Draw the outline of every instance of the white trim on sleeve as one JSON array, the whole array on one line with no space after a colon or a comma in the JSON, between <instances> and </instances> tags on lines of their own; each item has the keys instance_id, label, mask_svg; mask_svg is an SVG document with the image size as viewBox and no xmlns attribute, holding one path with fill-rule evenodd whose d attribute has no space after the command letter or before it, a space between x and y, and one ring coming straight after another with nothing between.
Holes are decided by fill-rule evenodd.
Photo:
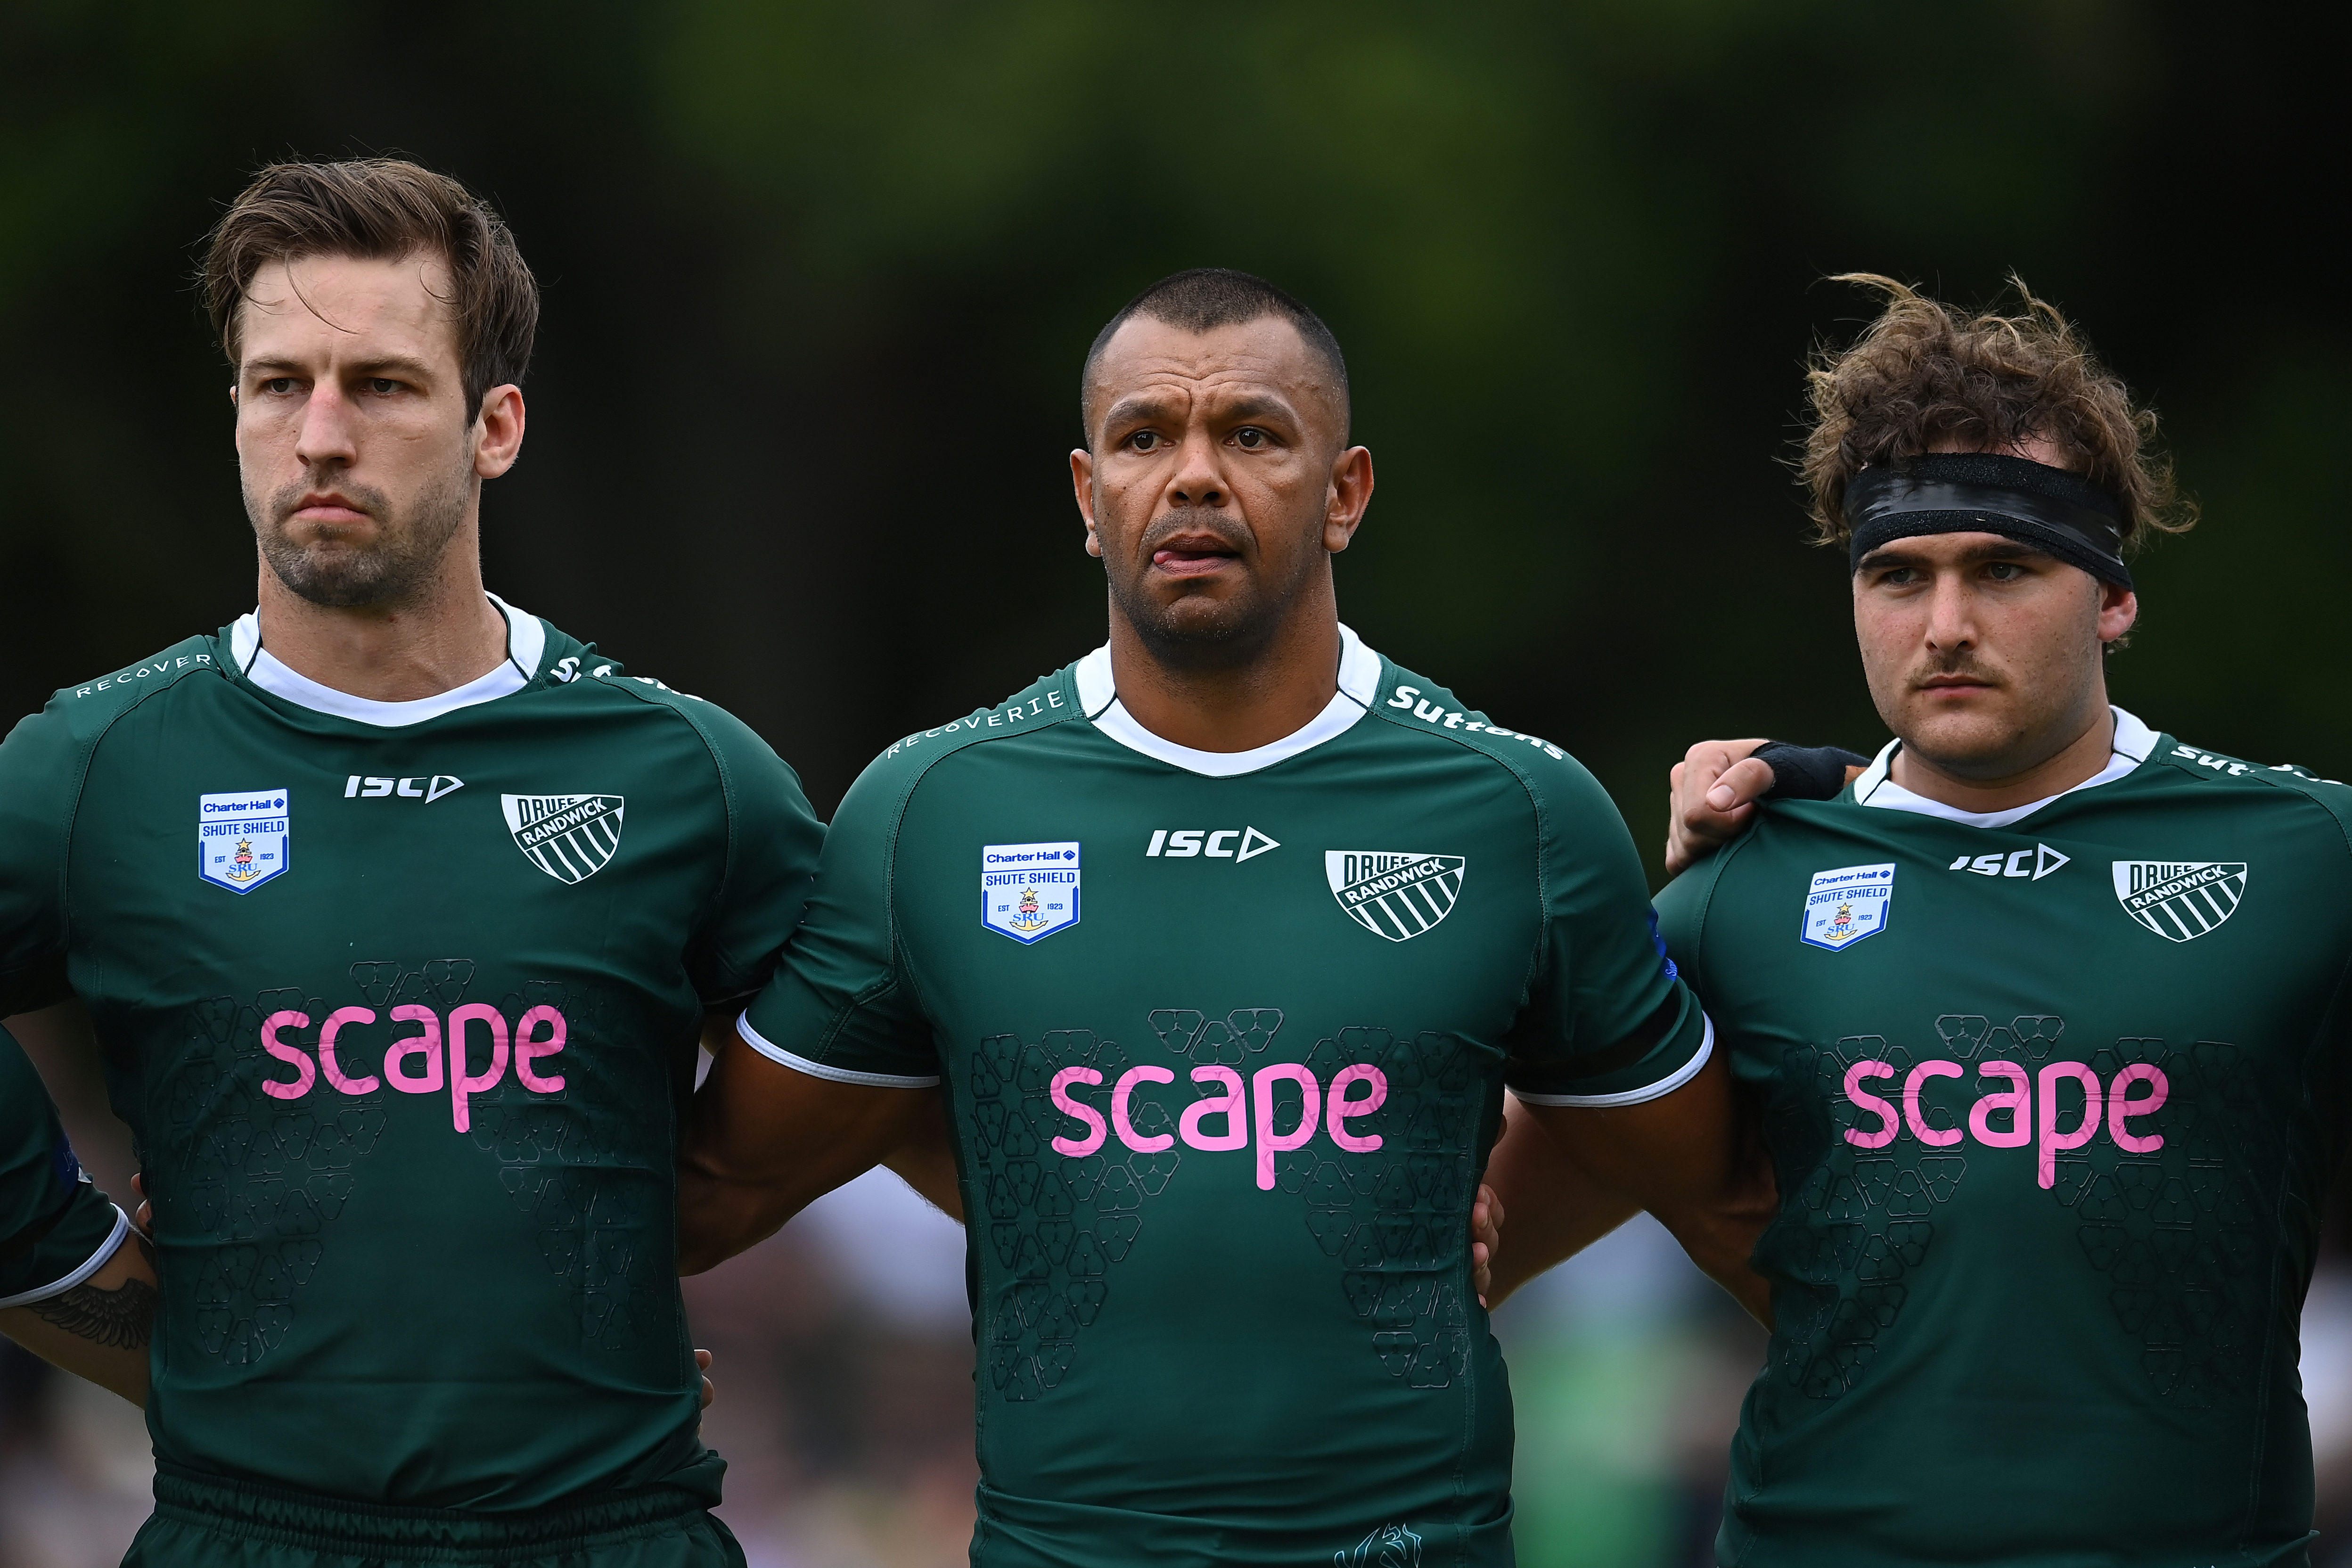
<instances>
[{"instance_id":1,"label":"white trim on sleeve","mask_svg":"<svg viewBox=\"0 0 2352 1568\"><path fill-rule=\"evenodd\" d=\"M1696 1055L1669 1077L1649 1086L1616 1093L1589 1096L1537 1094L1515 1089L1510 1091L1524 1103L1551 1107L1589 1108L1613 1108L1643 1103L1664 1097L1696 1077L1710 1057L1716 1036L1711 1019L1702 1012L1704 1029L1702 1044Z\"/></svg>"},{"instance_id":2,"label":"white trim on sleeve","mask_svg":"<svg viewBox=\"0 0 2352 1568\"><path fill-rule=\"evenodd\" d=\"M82 1284L104 1268L122 1244L131 1230L129 1218L117 1205L115 1208L116 1221L106 1241L83 1263L67 1276L53 1283L15 1295L0 1298L0 1310L29 1305L61 1295Z\"/></svg>"},{"instance_id":3,"label":"white trim on sleeve","mask_svg":"<svg viewBox=\"0 0 2352 1568\"><path fill-rule=\"evenodd\" d=\"M867 1087L911 1089L935 1087L941 1081L938 1075L913 1077L862 1072L824 1065L799 1057L770 1042L748 1023L748 1009L737 1019L737 1029L745 1043L760 1054L789 1068L826 1080Z\"/></svg>"}]
</instances>

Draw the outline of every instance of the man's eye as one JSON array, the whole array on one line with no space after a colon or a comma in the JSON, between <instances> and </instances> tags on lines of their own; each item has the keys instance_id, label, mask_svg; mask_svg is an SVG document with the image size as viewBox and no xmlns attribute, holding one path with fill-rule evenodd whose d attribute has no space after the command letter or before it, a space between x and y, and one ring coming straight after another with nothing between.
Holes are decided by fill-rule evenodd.
<instances>
[{"instance_id":1,"label":"man's eye","mask_svg":"<svg viewBox=\"0 0 2352 1568\"><path fill-rule=\"evenodd\" d=\"M261 390L265 393L272 395L285 395L293 391L296 384L293 377L275 377L265 380L261 384Z\"/></svg>"},{"instance_id":2,"label":"man's eye","mask_svg":"<svg viewBox=\"0 0 2352 1568\"><path fill-rule=\"evenodd\" d=\"M1991 580L1998 582L2008 582L2016 580L2024 575L2023 569L2015 563L2002 562L1988 563L1987 574Z\"/></svg>"},{"instance_id":3,"label":"man's eye","mask_svg":"<svg viewBox=\"0 0 2352 1568\"><path fill-rule=\"evenodd\" d=\"M401 384L390 378L381 377L373 377L366 379L365 387L370 393L380 395L388 395L399 390Z\"/></svg>"},{"instance_id":4,"label":"man's eye","mask_svg":"<svg viewBox=\"0 0 2352 1568\"><path fill-rule=\"evenodd\" d=\"M1265 432L1255 427L1244 427L1235 433L1234 438L1237 444L1245 449L1255 449L1266 444L1268 438Z\"/></svg>"},{"instance_id":5,"label":"man's eye","mask_svg":"<svg viewBox=\"0 0 2352 1568\"><path fill-rule=\"evenodd\" d=\"M1891 586L1909 586L1915 584L1917 574L1915 568L1903 567L1892 569L1884 574L1881 582Z\"/></svg>"},{"instance_id":6,"label":"man's eye","mask_svg":"<svg viewBox=\"0 0 2352 1568\"><path fill-rule=\"evenodd\" d=\"M1160 438L1153 431L1138 431L1128 438L1128 445L1136 451L1144 452L1154 450L1160 444Z\"/></svg>"}]
</instances>

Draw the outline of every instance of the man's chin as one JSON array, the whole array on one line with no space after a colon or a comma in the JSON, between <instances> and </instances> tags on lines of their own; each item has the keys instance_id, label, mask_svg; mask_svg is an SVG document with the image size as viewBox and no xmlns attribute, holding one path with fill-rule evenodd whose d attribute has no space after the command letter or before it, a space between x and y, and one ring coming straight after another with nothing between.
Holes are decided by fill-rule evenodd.
<instances>
[{"instance_id":1,"label":"man's chin","mask_svg":"<svg viewBox=\"0 0 2352 1568\"><path fill-rule=\"evenodd\" d=\"M300 551L271 553L268 558L272 573L290 593L310 604L331 609L372 607L400 598L410 584L394 579L400 575L376 556L350 551Z\"/></svg>"},{"instance_id":2,"label":"man's chin","mask_svg":"<svg viewBox=\"0 0 2352 1568\"><path fill-rule=\"evenodd\" d=\"M1906 750L1941 772L1955 778L2000 778L2016 771L2016 757L2021 739L2019 723L2005 711L1990 711L1920 713L1915 710L1894 726Z\"/></svg>"}]
</instances>

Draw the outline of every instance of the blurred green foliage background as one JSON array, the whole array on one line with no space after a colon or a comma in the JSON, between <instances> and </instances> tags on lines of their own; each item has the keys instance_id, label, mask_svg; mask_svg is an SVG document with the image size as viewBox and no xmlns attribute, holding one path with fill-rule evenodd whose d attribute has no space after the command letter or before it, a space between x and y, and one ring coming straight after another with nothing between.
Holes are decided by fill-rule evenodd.
<instances>
[{"instance_id":1,"label":"blurred green foliage background","mask_svg":"<svg viewBox=\"0 0 2352 1568\"><path fill-rule=\"evenodd\" d=\"M2346 773L2352 745L2328 721L2342 657L2321 593L2348 552L2328 453L2351 411L2331 187L2341 13L2110 0L1896 5L1848 0L1622 0L1443 7L1371 0L1145 7L1046 0L284 5L236 13L152 1L12 0L0 22L0 541L21 640L0 681L10 711L251 605L253 555L236 495L224 369L188 288L195 242L255 164L281 156L402 151L461 176L508 214L547 291L525 460L485 506L490 583L524 606L749 718L802 770L823 809L891 737L988 701L1100 640L1104 610L1066 488L1078 360L1098 322L1156 276L1210 262L1265 272L1324 312L1347 347L1381 486L1368 528L1340 566L1344 614L1377 647L1583 756L1616 794L1654 858L1666 764L1699 735L1767 732L1874 746L1836 558L1810 549L1786 468L1807 346L1850 331L1867 305L1822 274L1880 269L1975 303L2014 268L2064 309L2159 408L2206 522L2145 560L2143 630L2113 667L2121 701L2207 746Z\"/></svg>"}]
</instances>

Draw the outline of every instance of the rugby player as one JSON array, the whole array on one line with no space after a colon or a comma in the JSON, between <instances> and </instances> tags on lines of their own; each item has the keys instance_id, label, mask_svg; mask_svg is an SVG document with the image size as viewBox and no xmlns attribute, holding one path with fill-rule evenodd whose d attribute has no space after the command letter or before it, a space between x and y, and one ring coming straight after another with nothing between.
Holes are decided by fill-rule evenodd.
<instances>
[{"instance_id":1,"label":"rugby player","mask_svg":"<svg viewBox=\"0 0 2352 1568\"><path fill-rule=\"evenodd\" d=\"M1744 1564L2304 1564L2315 1496L2297 1342L2322 1206L2348 1131L2347 961L2352 954L2352 791L2292 766L2261 766L2162 733L2108 701L2105 663L2138 613L2126 553L2184 513L2145 440L2155 426L2055 310L2027 294L2018 314L1966 316L1887 279L1864 277L1888 302L1853 347L1816 365L1805 472L1823 538L1847 550L1864 672L1893 741L1848 784L1834 755L1745 759L1755 742L1695 747L1676 783L1677 853L1754 827L1684 873L1658 900L1670 952L1710 1005L1739 1082L1758 1104L1781 1198L1752 1256L1769 1289L1775 1333L1735 1440L1719 1560ZM1807 773L1835 798L1754 807L1763 788ZM1501 1172L1496 1181L1520 1215L1548 1200ZM1533 1266L1511 1238L1498 1289Z\"/></svg>"},{"instance_id":2,"label":"rugby player","mask_svg":"<svg viewBox=\"0 0 2352 1568\"><path fill-rule=\"evenodd\" d=\"M144 1404L149 1381L148 1348L155 1310L154 1274L123 1213L94 1186L76 1158L40 1080L13 1036L0 1028L0 1331L25 1348L137 1404Z\"/></svg>"},{"instance_id":3,"label":"rugby player","mask_svg":"<svg viewBox=\"0 0 2352 1568\"><path fill-rule=\"evenodd\" d=\"M1003 701L894 742L851 789L831 829L808 918L695 1100L681 1184L682 1267L709 1267L907 1138L930 1086L944 1083L971 1231L981 1476L972 1561L990 1568L1131 1562L1508 1563L1512 1429L1504 1368L1474 1287L1469 1218L1506 1083L1596 1170L1668 1215L1714 1212L1730 1137L1728 1086L1704 1016L1655 942L1640 866L1614 805L1573 759L1374 652L1339 621L1331 560L1355 535L1374 488L1370 452L1350 444L1345 363L1327 327L1299 302L1255 277L1208 268L1150 287L1103 328L1081 374L1085 446L1069 458L1087 545L1107 570L1110 641ZM1031 589L1003 584L1011 614Z\"/></svg>"},{"instance_id":4,"label":"rugby player","mask_svg":"<svg viewBox=\"0 0 2352 1568\"><path fill-rule=\"evenodd\" d=\"M234 369L235 447L259 558L257 609L114 672L65 689L0 744L0 1016L79 996L92 1016L114 1106L137 1139L162 1286L148 1405L158 1500L130 1563L344 1565L415 1560L612 1565L740 1563L740 1550L713 1517L723 1464L698 1438L699 1385L675 1279L675 1143L706 1008L757 989L802 910L822 831L790 770L745 726L486 593L478 556L481 487L517 461L538 296L505 225L457 184L404 162L364 161L268 168L229 208L211 239L204 289Z\"/></svg>"}]
</instances>

